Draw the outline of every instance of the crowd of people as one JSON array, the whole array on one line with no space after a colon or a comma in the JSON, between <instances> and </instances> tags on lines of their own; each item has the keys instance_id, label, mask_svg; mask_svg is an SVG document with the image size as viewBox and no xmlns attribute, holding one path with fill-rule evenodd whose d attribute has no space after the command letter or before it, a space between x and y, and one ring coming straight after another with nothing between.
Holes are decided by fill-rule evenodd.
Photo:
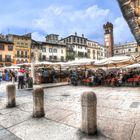
<instances>
[{"instance_id":1,"label":"crowd of people","mask_svg":"<svg viewBox=\"0 0 140 140\"><path fill-rule=\"evenodd\" d=\"M118 70L120 69L106 70L99 69L95 71L91 70L77 71L71 71L70 74L71 83L75 83L72 81L77 81L77 83L73 85L84 84L91 85L95 85L112 86L122 86L131 85L135 85L135 86L140 84L140 70L135 69L131 70Z\"/></svg>"},{"instance_id":2,"label":"crowd of people","mask_svg":"<svg viewBox=\"0 0 140 140\"><path fill-rule=\"evenodd\" d=\"M0 74L0 81L3 81L1 80L6 81L12 81L14 83L16 80L17 82L17 71L7 70L5 69L3 72L1 69Z\"/></svg>"},{"instance_id":3,"label":"crowd of people","mask_svg":"<svg viewBox=\"0 0 140 140\"><path fill-rule=\"evenodd\" d=\"M138 85L140 80L140 70L135 69L127 70L118 69L106 70L100 69L96 70L88 69L82 69L68 70L70 69L65 70L61 70L61 73L58 69L58 71L53 68L50 69L44 68L39 70L41 71L39 72L42 80L42 83L54 83L58 82L67 81L71 83L73 85L83 85L81 84L91 85L112 86L124 86L132 84Z\"/></svg>"},{"instance_id":4,"label":"crowd of people","mask_svg":"<svg viewBox=\"0 0 140 140\"><path fill-rule=\"evenodd\" d=\"M46 68L42 68L35 72L40 74L41 82L39 83L37 83L37 78L39 77L35 76L35 81L37 84L46 83L54 83L66 81L70 82L73 85L90 85L94 86L98 85L103 86L122 86L131 85L129 84L135 85L135 86L140 84L140 70L136 69L126 70L115 69L109 70L98 69L98 70L85 69L65 70L57 70L53 68L50 69ZM21 89L25 87L31 87L33 86L33 82L31 76L31 72L27 70L21 69L17 71L13 70L8 70L0 71L0 81L4 80L7 81L12 81L13 83L18 82L18 89Z\"/></svg>"},{"instance_id":5,"label":"crowd of people","mask_svg":"<svg viewBox=\"0 0 140 140\"><path fill-rule=\"evenodd\" d=\"M18 84L17 85L18 89L23 89L25 87L29 87L30 86L29 83L32 84L30 83L31 77L30 76L30 72L23 69L17 70L9 70L5 69L3 72L1 69L0 74L0 82L3 81L11 81L14 85L16 81Z\"/></svg>"},{"instance_id":6,"label":"crowd of people","mask_svg":"<svg viewBox=\"0 0 140 140\"><path fill-rule=\"evenodd\" d=\"M46 83L57 83L58 81L58 71L57 71L53 68L42 68L40 69L36 69L35 74L35 81L37 84Z\"/></svg>"}]
</instances>

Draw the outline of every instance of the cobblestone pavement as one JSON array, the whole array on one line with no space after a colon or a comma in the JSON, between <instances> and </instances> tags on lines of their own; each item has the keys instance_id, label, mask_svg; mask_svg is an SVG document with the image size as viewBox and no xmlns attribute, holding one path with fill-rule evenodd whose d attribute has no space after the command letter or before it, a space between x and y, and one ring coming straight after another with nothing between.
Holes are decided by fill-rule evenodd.
<instances>
[{"instance_id":1,"label":"cobblestone pavement","mask_svg":"<svg viewBox=\"0 0 140 140\"><path fill-rule=\"evenodd\" d=\"M28 140L111 140L140 140L140 87L131 88L131 87L124 88L124 87L115 88L113 87L91 87L79 86L75 87L71 86L66 86L44 89L45 93L45 117L40 119L36 119L32 118L32 112L33 108L32 103L32 90L17 90L17 107L8 109L6 107L6 91L5 91L7 83L0 84L0 140L21 140L19 139ZM80 99L81 95L84 91L94 91L97 96L97 117L98 131L95 136L88 136L80 132L81 118L81 103Z\"/></svg>"}]
</instances>

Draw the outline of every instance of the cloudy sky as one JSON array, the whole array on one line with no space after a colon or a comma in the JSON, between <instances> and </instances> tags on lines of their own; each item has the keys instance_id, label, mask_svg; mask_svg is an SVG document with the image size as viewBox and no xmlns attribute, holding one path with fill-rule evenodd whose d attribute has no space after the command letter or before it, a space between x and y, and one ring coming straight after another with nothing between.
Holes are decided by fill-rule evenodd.
<instances>
[{"instance_id":1,"label":"cloudy sky","mask_svg":"<svg viewBox=\"0 0 140 140\"><path fill-rule=\"evenodd\" d=\"M39 40L43 40L45 35L53 33L58 34L63 38L77 32L80 37L82 33L88 38L92 40L97 41L100 43L103 43L104 37L103 27L101 26L108 21L113 23L114 27L114 37L115 43L123 42L134 41L134 39L126 22L123 18L118 5L117 0L0 0L0 10L1 8L0 17L0 33L6 34L8 33L19 34L23 34L29 32L31 32L34 39Z\"/></svg>"}]
</instances>

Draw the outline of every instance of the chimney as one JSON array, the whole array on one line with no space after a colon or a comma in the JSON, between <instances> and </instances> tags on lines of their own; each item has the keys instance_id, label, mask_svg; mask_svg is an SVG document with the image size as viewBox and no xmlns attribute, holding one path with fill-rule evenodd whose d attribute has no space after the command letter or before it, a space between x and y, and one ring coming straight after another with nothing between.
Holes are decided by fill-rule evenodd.
<instances>
[{"instance_id":1,"label":"chimney","mask_svg":"<svg viewBox=\"0 0 140 140\"><path fill-rule=\"evenodd\" d=\"M75 32L75 36L77 36L77 32Z\"/></svg>"},{"instance_id":2,"label":"chimney","mask_svg":"<svg viewBox=\"0 0 140 140\"><path fill-rule=\"evenodd\" d=\"M82 34L83 39L84 38L84 34Z\"/></svg>"}]
</instances>

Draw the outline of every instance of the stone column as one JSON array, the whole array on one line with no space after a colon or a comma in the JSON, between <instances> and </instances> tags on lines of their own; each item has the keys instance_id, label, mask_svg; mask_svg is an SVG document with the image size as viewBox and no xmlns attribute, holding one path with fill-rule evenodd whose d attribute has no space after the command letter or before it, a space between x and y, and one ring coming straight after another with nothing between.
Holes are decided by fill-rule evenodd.
<instances>
[{"instance_id":1,"label":"stone column","mask_svg":"<svg viewBox=\"0 0 140 140\"><path fill-rule=\"evenodd\" d=\"M81 97L82 113L82 122L81 131L87 134L95 134L97 130L97 124L96 109L97 99L95 93L91 91L92 92L84 92Z\"/></svg>"},{"instance_id":2,"label":"stone column","mask_svg":"<svg viewBox=\"0 0 140 140\"><path fill-rule=\"evenodd\" d=\"M6 88L7 96L7 108L14 107L16 106L16 98L15 100L16 94L16 88L14 84L9 84L9 86L8 84Z\"/></svg>"},{"instance_id":3,"label":"stone column","mask_svg":"<svg viewBox=\"0 0 140 140\"><path fill-rule=\"evenodd\" d=\"M44 117L45 116L44 105L44 92L43 88L37 88L33 90L33 117L40 118L40 117Z\"/></svg>"}]
</instances>

